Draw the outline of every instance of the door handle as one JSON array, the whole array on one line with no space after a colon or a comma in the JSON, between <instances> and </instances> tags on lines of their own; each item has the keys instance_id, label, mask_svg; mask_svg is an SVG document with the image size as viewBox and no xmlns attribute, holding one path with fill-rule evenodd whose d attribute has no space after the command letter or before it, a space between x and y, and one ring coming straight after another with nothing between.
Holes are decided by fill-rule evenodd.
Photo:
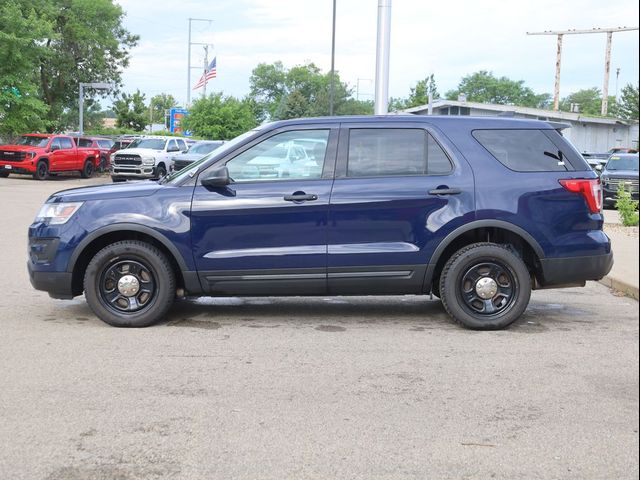
<instances>
[{"instance_id":1,"label":"door handle","mask_svg":"<svg viewBox=\"0 0 640 480\"><path fill-rule=\"evenodd\" d=\"M297 193L295 194L289 195L285 195L284 198L285 201L300 202L310 201L314 201L318 199L318 195L312 194Z\"/></svg>"},{"instance_id":2,"label":"door handle","mask_svg":"<svg viewBox=\"0 0 640 480\"><path fill-rule=\"evenodd\" d=\"M461 189L457 188L439 188L431 190L428 193L431 195L456 195L462 193Z\"/></svg>"}]
</instances>

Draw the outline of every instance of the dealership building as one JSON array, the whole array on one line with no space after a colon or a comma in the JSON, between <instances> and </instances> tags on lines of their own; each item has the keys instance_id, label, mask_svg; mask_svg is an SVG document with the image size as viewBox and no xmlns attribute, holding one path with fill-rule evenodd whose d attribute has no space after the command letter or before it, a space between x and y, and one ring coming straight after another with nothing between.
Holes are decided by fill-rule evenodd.
<instances>
[{"instance_id":1,"label":"dealership building","mask_svg":"<svg viewBox=\"0 0 640 480\"><path fill-rule=\"evenodd\" d=\"M407 109L402 112L418 115L447 115L498 116L559 122L568 124L571 128L565 129L563 133L577 148L580 152L599 153L607 152L611 147L621 147L638 148L639 131L638 122L614 118L605 118L585 116L579 113L564 112L508 105L502 105L438 99L430 104Z\"/></svg>"}]
</instances>

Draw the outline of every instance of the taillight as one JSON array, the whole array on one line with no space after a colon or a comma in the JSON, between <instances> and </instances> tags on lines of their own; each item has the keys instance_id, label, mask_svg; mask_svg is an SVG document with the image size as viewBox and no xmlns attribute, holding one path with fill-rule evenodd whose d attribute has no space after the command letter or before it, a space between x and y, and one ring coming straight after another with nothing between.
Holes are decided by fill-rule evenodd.
<instances>
[{"instance_id":1,"label":"taillight","mask_svg":"<svg viewBox=\"0 0 640 480\"><path fill-rule=\"evenodd\" d=\"M599 213L602 211L603 197L603 193L600 179L562 179L558 182L567 190L576 193L580 193L585 199L589 209L590 213Z\"/></svg>"}]
</instances>

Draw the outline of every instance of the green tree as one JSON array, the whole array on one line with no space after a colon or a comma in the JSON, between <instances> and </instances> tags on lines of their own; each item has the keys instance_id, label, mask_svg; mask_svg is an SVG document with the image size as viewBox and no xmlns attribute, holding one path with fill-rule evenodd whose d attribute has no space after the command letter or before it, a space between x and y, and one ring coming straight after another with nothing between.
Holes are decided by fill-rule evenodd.
<instances>
[{"instance_id":1,"label":"green tree","mask_svg":"<svg viewBox=\"0 0 640 480\"><path fill-rule=\"evenodd\" d=\"M524 85L524 80L512 80L506 77L495 77L492 72L484 71L479 71L462 78L457 88L446 93L446 98L450 100L456 100L460 94L465 94L468 101L475 102L508 105L514 105L538 108L544 108L548 103L550 96L547 94L538 95L530 88Z\"/></svg>"},{"instance_id":2,"label":"green tree","mask_svg":"<svg viewBox=\"0 0 640 480\"><path fill-rule=\"evenodd\" d=\"M572 104L577 104L579 107L579 112L585 115L601 116L602 98L601 91L596 87L584 89L574 92L560 100L560 110L570 112ZM609 96L609 116L613 116L616 114L617 108L614 96Z\"/></svg>"},{"instance_id":3,"label":"green tree","mask_svg":"<svg viewBox=\"0 0 640 480\"><path fill-rule=\"evenodd\" d=\"M131 95L125 93L121 95L121 98L115 101L113 105L113 109L116 115L116 123L117 127L122 128L132 129L138 132L143 131L148 123L149 117L148 111L144 101L146 96L137 90Z\"/></svg>"},{"instance_id":4,"label":"green tree","mask_svg":"<svg viewBox=\"0 0 640 480\"><path fill-rule=\"evenodd\" d=\"M165 112L170 109L177 106L177 101L173 96L169 94L161 93L151 98L150 103L151 106L153 123L158 123L165 124Z\"/></svg>"},{"instance_id":5,"label":"green tree","mask_svg":"<svg viewBox=\"0 0 640 480\"><path fill-rule=\"evenodd\" d=\"M77 102L79 82L110 82L119 84L121 80L121 72L128 64L129 50L136 45L139 37L131 34L123 27L124 12L122 8L112 0L10 0L23 5L32 5L35 10L41 12L41 16L52 25L51 31L41 42L47 53L39 57L39 88L43 99L49 106L49 119L54 127L64 110ZM89 98L99 93L90 90L86 93Z\"/></svg>"},{"instance_id":6,"label":"green tree","mask_svg":"<svg viewBox=\"0 0 640 480\"><path fill-rule=\"evenodd\" d=\"M0 4L0 136L10 138L20 133L45 130L48 125L45 119L48 113L48 107L39 97L38 87L39 83L37 74L39 58L46 56L48 52L42 45L44 39L52 35L51 24L41 18L34 7L22 2L2 0Z\"/></svg>"},{"instance_id":7,"label":"green tree","mask_svg":"<svg viewBox=\"0 0 640 480\"><path fill-rule=\"evenodd\" d=\"M194 101L187 116L182 120L182 127L186 130L190 130L195 136L208 139L223 140L229 140L257 126L258 122L251 99L240 99L230 96L225 96L221 93L216 93Z\"/></svg>"},{"instance_id":8,"label":"green tree","mask_svg":"<svg viewBox=\"0 0 640 480\"><path fill-rule=\"evenodd\" d=\"M102 126L102 122L105 117L107 112L103 111L99 102L92 99L88 99L84 102L83 121L83 127L85 131L100 129ZM62 130L77 130L79 126L79 111L77 103L70 108L64 110L57 124Z\"/></svg>"},{"instance_id":9,"label":"green tree","mask_svg":"<svg viewBox=\"0 0 640 480\"><path fill-rule=\"evenodd\" d=\"M292 115L309 117L329 115L331 75L323 72L313 63L296 66L287 70L280 61L272 64L260 64L253 70L250 80L251 89L250 96L255 103L258 120L292 118ZM352 98L353 90L345 83L341 81L337 72L334 76L334 114L340 115L372 113L372 108L370 102L361 102Z\"/></svg>"},{"instance_id":10,"label":"green tree","mask_svg":"<svg viewBox=\"0 0 640 480\"><path fill-rule=\"evenodd\" d=\"M429 96L432 95L433 100L440 98L440 94L438 92L434 74L432 74L427 77L417 82L416 87L411 87L409 96L405 99L399 98L391 98L389 104L389 110L394 111L401 110L418 106L429 104Z\"/></svg>"},{"instance_id":11,"label":"green tree","mask_svg":"<svg viewBox=\"0 0 640 480\"><path fill-rule=\"evenodd\" d=\"M621 93L617 111L617 115L621 118L632 120L639 120L639 89L638 85L634 86L632 84L628 84L623 87Z\"/></svg>"}]
</instances>

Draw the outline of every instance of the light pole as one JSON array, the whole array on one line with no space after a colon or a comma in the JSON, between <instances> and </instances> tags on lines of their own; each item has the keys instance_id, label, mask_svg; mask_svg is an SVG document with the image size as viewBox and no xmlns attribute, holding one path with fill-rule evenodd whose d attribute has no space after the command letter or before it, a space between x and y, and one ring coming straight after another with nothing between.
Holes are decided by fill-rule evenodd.
<instances>
[{"instance_id":1,"label":"light pole","mask_svg":"<svg viewBox=\"0 0 640 480\"><path fill-rule=\"evenodd\" d=\"M84 83L80 82L79 85L79 134L83 135L84 132L83 127L83 107L84 99L83 101L84 93L84 89L89 88L103 90L110 90L115 88L115 84L111 83L96 82L92 83Z\"/></svg>"},{"instance_id":2,"label":"light pole","mask_svg":"<svg viewBox=\"0 0 640 480\"><path fill-rule=\"evenodd\" d=\"M190 104L191 100L191 70L194 68L201 68L199 67L192 67L191 62L191 49L192 45L207 45L209 44L192 42L191 39L192 22L196 21L199 22L207 22L211 24L213 20L209 19L193 18L189 18L188 21L189 26L188 29L188 58L187 87L187 96L186 107L188 108Z\"/></svg>"},{"instance_id":3,"label":"light pole","mask_svg":"<svg viewBox=\"0 0 640 480\"><path fill-rule=\"evenodd\" d=\"M336 0L333 0L332 32L331 62L330 83L329 115L333 117L334 111L334 96L335 88L334 84L335 68L335 48L336 26Z\"/></svg>"},{"instance_id":4,"label":"light pole","mask_svg":"<svg viewBox=\"0 0 640 480\"><path fill-rule=\"evenodd\" d=\"M388 112L388 94L389 72L390 42L391 16L392 0L378 0L377 46L376 53L375 101L375 115L386 115Z\"/></svg>"}]
</instances>

